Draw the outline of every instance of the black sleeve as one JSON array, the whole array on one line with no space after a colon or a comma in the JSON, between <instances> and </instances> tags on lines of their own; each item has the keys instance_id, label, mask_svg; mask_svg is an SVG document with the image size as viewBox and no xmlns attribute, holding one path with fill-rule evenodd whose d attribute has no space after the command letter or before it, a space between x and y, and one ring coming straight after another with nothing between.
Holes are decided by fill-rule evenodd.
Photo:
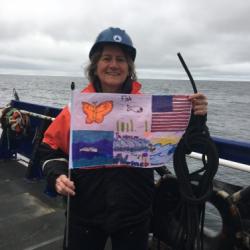
<instances>
[{"instance_id":1,"label":"black sleeve","mask_svg":"<svg viewBox=\"0 0 250 250\"><path fill-rule=\"evenodd\" d=\"M48 187L51 191L56 192L55 187L55 182L57 177L63 174L67 175L68 173L68 155L67 155L60 150L55 150L51 148L48 144L42 143L41 144L39 148L39 155L41 160L41 164L43 171L44 174L47 180L48 186Z\"/></svg>"},{"instance_id":2,"label":"black sleeve","mask_svg":"<svg viewBox=\"0 0 250 250\"><path fill-rule=\"evenodd\" d=\"M192 111L190 119L187 130L190 131L201 132L205 131L208 132L208 128L206 124L207 120L207 114L205 115L194 115L193 111Z\"/></svg>"}]
</instances>

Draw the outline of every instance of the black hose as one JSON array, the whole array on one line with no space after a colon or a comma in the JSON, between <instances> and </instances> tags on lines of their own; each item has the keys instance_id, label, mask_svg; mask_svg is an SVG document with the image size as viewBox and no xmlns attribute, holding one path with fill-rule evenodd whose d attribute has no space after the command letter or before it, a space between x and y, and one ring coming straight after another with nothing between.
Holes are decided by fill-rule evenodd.
<instances>
[{"instance_id":1,"label":"black hose","mask_svg":"<svg viewBox=\"0 0 250 250\"><path fill-rule=\"evenodd\" d=\"M174 169L179 185L181 200L180 206L176 212L180 223L180 229L176 236L176 244L175 249L184 249L186 250L203 249L203 231L205 208L205 203L212 191L213 184L212 183L218 168L218 155L216 147L210 136L206 123L206 116L196 116L192 113L189 125L184 135L178 144L174 154ZM203 166L200 170L190 174L186 160L186 154L189 154L194 151L202 152ZM188 75L193 87L194 92L197 93L197 89L194 81L180 53L177 54L184 68Z\"/></svg>"},{"instance_id":2,"label":"black hose","mask_svg":"<svg viewBox=\"0 0 250 250\"><path fill-rule=\"evenodd\" d=\"M175 211L181 216L178 216L181 227L182 234L179 236L177 242L181 245L185 245L185 249L191 250L196 249L203 249L202 235L204 220L204 204L208 199L212 191L213 186L212 183L218 167L218 155L216 147L206 130L196 132L192 129L187 131L180 141L174 154L174 169L179 185L181 199L181 203L179 207L179 211ZM193 151L196 151L197 145L202 151L202 153L206 160L203 164L203 168L195 174L189 172L188 166L186 160L186 155ZM192 130L192 133L187 132ZM195 181L196 185L193 185ZM200 227L201 231L198 231Z\"/></svg>"},{"instance_id":3,"label":"black hose","mask_svg":"<svg viewBox=\"0 0 250 250\"><path fill-rule=\"evenodd\" d=\"M194 93L197 93L198 92L196 86L196 85L190 72L181 54L179 53L177 53L177 57L178 56L180 61L186 72L192 85Z\"/></svg>"}]
</instances>

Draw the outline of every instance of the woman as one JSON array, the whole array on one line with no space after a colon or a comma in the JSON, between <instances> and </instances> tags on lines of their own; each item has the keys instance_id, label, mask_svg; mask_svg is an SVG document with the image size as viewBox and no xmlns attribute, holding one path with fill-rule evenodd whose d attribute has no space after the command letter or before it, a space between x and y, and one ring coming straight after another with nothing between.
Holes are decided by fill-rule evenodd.
<instances>
[{"instance_id":1,"label":"woman","mask_svg":"<svg viewBox=\"0 0 250 250\"><path fill-rule=\"evenodd\" d=\"M69 135L70 113L68 107L65 107L45 133L41 150L44 162L43 166L50 188L54 189L58 194L65 195L71 195L68 249L73 250L83 249L90 250L99 250L104 249L107 238L111 238L113 250L146 250L148 237L154 188L153 169L121 168L111 168L88 170L77 169L73 170L71 180L67 178L69 143ZM133 46L132 41L125 31L118 28L108 28L100 33L89 53L90 63L86 70L90 82L83 92L127 93L140 94L141 84L136 81L136 75L134 66L134 62L136 55L136 50ZM193 105L194 114L199 115L205 115L207 111L207 106L206 97L201 94L196 94L189 97Z\"/></svg>"}]
</instances>

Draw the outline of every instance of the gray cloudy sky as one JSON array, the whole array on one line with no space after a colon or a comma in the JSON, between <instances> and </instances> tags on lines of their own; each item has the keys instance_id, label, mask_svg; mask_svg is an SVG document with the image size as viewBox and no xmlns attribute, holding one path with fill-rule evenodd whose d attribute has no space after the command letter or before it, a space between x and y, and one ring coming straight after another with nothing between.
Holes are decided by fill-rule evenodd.
<instances>
[{"instance_id":1,"label":"gray cloudy sky","mask_svg":"<svg viewBox=\"0 0 250 250\"><path fill-rule=\"evenodd\" d=\"M119 27L125 29L131 37L137 50L136 66L139 78L187 78L175 53L181 52L195 79L207 79L250 80L250 0L244 0L149 0L24 0L0 0L0 74L28 74L51 75L83 76L83 69L88 61L88 52L98 33L109 26Z\"/></svg>"}]
</instances>

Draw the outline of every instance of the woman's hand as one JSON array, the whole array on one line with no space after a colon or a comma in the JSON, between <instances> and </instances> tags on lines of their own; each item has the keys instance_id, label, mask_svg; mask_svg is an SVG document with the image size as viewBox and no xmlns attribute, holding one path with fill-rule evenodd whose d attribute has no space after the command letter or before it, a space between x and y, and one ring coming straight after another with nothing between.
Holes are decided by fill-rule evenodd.
<instances>
[{"instance_id":1,"label":"woman's hand","mask_svg":"<svg viewBox=\"0 0 250 250\"><path fill-rule=\"evenodd\" d=\"M74 182L69 179L66 175L61 175L56 179L55 188L58 194L65 195L65 196L69 194L70 195L75 195L75 187Z\"/></svg>"},{"instance_id":2,"label":"woman's hand","mask_svg":"<svg viewBox=\"0 0 250 250\"><path fill-rule=\"evenodd\" d=\"M192 104L192 108L194 112L195 115L203 115L207 114L207 106L208 104L207 99L205 95L201 93L197 93L190 96L189 95L189 100L190 100Z\"/></svg>"}]
</instances>

